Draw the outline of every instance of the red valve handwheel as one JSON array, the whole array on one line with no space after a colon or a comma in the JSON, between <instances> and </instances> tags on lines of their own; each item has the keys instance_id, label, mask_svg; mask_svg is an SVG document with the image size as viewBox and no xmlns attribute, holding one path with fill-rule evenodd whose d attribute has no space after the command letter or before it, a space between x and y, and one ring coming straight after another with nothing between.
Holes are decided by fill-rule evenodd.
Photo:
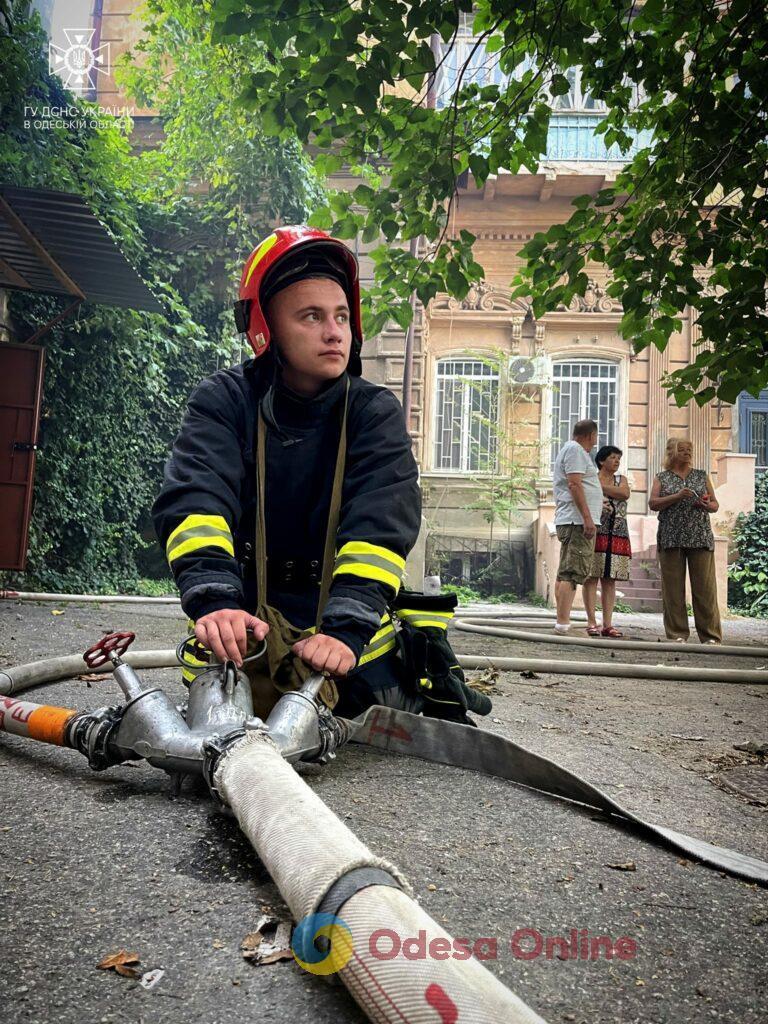
<instances>
[{"instance_id":1,"label":"red valve handwheel","mask_svg":"<svg viewBox=\"0 0 768 1024\"><path fill-rule=\"evenodd\" d=\"M124 654L135 639L135 634L131 632L117 632L108 634L86 651L83 658L87 666L93 668L103 666L109 659L110 654L115 653L118 657Z\"/></svg>"}]
</instances>

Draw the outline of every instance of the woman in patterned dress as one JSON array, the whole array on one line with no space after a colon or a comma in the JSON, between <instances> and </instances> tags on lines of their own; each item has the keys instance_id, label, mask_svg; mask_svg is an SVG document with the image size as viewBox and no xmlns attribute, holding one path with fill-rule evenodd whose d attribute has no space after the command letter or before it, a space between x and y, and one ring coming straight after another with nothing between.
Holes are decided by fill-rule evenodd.
<instances>
[{"instance_id":1,"label":"woman in patterned dress","mask_svg":"<svg viewBox=\"0 0 768 1024\"><path fill-rule=\"evenodd\" d=\"M599 450L595 459L604 496L602 518L597 530L591 575L583 584L583 595L587 618L587 635L620 638L623 634L611 624L616 592L616 580L628 580L630 576L631 549L627 521L627 501L631 492L626 477L617 473L623 452L614 445L606 445ZM602 613L602 629L597 625L596 618L597 586L599 580L600 586Z\"/></svg>"},{"instance_id":2,"label":"woman in patterned dress","mask_svg":"<svg viewBox=\"0 0 768 1024\"><path fill-rule=\"evenodd\" d=\"M719 644L722 640L714 557L714 538L709 517L719 507L711 480L704 470L692 468L693 446L688 439L672 438L667 442L664 469L654 479L649 502L650 509L658 512L657 546L661 572L665 632L669 639L684 642L690 637L686 601L686 565L689 574L695 626L701 643Z\"/></svg>"}]
</instances>

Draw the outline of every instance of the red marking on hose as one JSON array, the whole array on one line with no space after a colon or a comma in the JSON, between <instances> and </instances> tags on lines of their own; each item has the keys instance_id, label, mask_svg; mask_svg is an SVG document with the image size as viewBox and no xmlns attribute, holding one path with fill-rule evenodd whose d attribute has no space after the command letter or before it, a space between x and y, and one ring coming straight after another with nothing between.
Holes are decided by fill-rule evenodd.
<instances>
[{"instance_id":1,"label":"red marking on hose","mask_svg":"<svg viewBox=\"0 0 768 1024\"><path fill-rule=\"evenodd\" d=\"M394 1001L391 995L386 991L359 954L353 948L353 959L362 970L366 974L376 990L380 993L392 1009L405 1024L409 1024L409 1020L404 1014ZM366 989L361 979L358 975L357 982L361 988ZM367 992L370 998L370 989Z\"/></svg>"},{"instance_id":2,"label":"red marking on hose","mask_svg":"<svg viewBox=\"0 0 768 1024\"><path fill-rule=\"evenodd\" d=\"M377 710L373 715L370 730L370 734L378 733L408 742L412 742L412 735L401 726L386 727L378 725L378 721L381 713Z\"/></svg>"},{"instance_id":3,"label":"red marking on hose","mask_svg":"<svg viewBox=\"0 0 768 1024\"><path fill-rule=\"evenodd\" d=\"M440 1014L441 1024L456 1024L459 1018L459 1012L457 1006L440 985L432 982L425 991L425 997L428 1004L435 1009Z\"/></svg>"},{"instance_id":4,"label":"red marking on hose","mask_svg":"<svg viewBox=\"0 0 768 1024\"><path fill-rule=\"evenodd\" d=\"M29 705L16 699L8 697L2 697L0 701L6 709L11 711L11 718L21 723L26 723L34 710L34 706Z\"/></svg>"}]
</instances>

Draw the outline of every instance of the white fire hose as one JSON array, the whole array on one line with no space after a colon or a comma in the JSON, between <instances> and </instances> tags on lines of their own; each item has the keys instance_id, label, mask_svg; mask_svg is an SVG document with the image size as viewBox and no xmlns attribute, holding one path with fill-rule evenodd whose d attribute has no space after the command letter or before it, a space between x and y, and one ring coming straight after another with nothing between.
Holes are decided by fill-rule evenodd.
<instances>
[{"instance_id":1,"label":"white fire hose","mask_svg":"<svg viewBox=\"0 0 768 1024\"><path fill-rule=\"evenodd\" d=\"M454 950L454 940L412 898L408 884L395 866L373 854L333 813L294 770L264 728L254 728L225 748L212 773L216 790L230 807L299 923L313 915L331 915L333 932L323 931L325 918L318 917L318 934L332 936L330 953L339 977L372 1021L390 1024L453 1024L458 1021L474 1024L543 1024L542 1019L473 958L441 957L407 958L400 949L392 956L392 936L402 940L423 935L427 947ZM642 821L573 774L496 734L375 707L351 725L353 740L398 753L411 753L439 762L460 764L516 781L626 817L671 845L689 849L704 860L746 877L768 881L767 864ZM768 672L516 658L458 657L462 667L494 666L500 669L664 679L768 684ZM79 655L41 661L0 671L0 696L87 672ZM509 629L510 623L474 617L455 623L461 629L532 641L571 641ZM135 668L161 668L177 665L175 650L127 653L125 663ZM673 649L680 654L694 653L679 646L627 641L623 649ZM764 657L767 649L738 647L733 654ZM410 740L399 749L396 737L407 725L411 730ZM535 615L525 617L537 627L543 620ZM375 719L380 712L389 730ZM451 756L458 743L462 751Z\"/></svg>"}]
</instances>

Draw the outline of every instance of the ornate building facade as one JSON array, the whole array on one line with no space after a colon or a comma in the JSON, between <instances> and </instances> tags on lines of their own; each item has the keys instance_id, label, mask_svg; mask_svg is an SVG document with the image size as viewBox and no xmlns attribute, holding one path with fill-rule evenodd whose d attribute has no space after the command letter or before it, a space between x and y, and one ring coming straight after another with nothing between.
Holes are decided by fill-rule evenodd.
<instances>
[{"instance_id":1,"label":"ornate building facade","mask_svg":"<svg viewBox=\"0 0 768 1024\"><path fill-rule=\"evenodd\" d=\"M637 355L618 332L620 306L607 295L603 268L595 267L585 296L535 322L526 302L510 300L510 283L520 264L519 250L534 234L570 217L574 196L595 193L615 176L623 158L615 147L608 149L594 129L605 111L582 88L579 69L571 69L569 93L554 100L546 154L537 174L499 174L477 189L470 180L460 194L450 228L456 233L465 227L476 236L475 253L487 277L461 301L438 295L426 309L417 308L414 341L411 430L420 467L429 537L427 571L441 570L444 577L471 582L496 571L495 590L536 591L551 600L558 545L552 533L551 465L576 420L591 416L599 423L600 443L616 444L624 452L622 466L631 483L630 524L636 565L655 561L655 516L648 512L648 493L669 435L689 436L695 444L695 464L709 470L721 501L717 563L724 603L728 521L753 502L755 455L765 463L768 431L768 401L746 403L743 410L718 403L677 408L661 385L664 375L695 357L699 329L689 315L665 351L647 350ZM365 343L364 375L402 395L405 335L394 325ZM111 43L113 58L137 43L142 27L133 16L138 0L104 0L93 16L100 43ZM466 25L453 56L443 63L437 105L450 95L463 55L474 51ZM153 146L163 133L152 110L135 110L135 144ZM627 599L639 606L658 607L658 593L650 576L628 587ZM97 99L106 106L130 105L108 76L102 77ZM358 242L363 287L372 277L372 263L363 244ZM497 73L492 64L479 59L469 78L479 81ZM341 172L328 183L335 188L353 188L355 183Z\"/></svg>"}]
</instances>

